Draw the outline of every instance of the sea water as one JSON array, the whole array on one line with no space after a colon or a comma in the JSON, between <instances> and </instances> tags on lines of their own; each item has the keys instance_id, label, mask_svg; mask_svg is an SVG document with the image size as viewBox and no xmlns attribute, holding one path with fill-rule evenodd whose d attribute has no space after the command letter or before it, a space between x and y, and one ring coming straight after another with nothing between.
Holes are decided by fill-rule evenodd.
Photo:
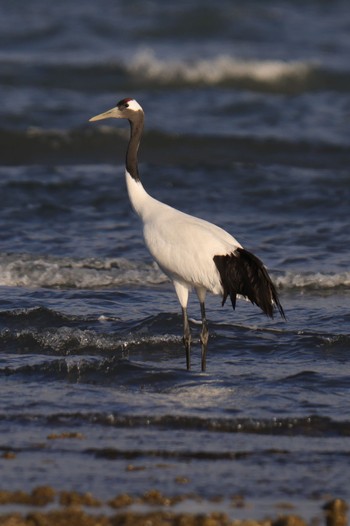
<instances>
[{"instance_id":1,"label":"sea water","mask_svg":"<svg viewBox=\"0 0 350 526\"><path fill-rule=\"evenodd\" d=\"M157 1L32 2L4 2L0 7L1 43L0 208L0 450L15 453L15 459L0 458L3 489L29 490L43 483L109 498L124 491L136 496L153 487L169 495L192 492L205 499L240 495L250 504L244 515L258 517L282 501L291 501L306 518L330 496L350 499L348 470L350 423L349 196L350 12L346 1L299 3L291 0L241 3L189 0L173 3ZM207 310L210 334L206 374L200 373L199 307L195 297L189 303L193 344L191 373L185 370L181 312L171 284L154 264L143 245L141 227L128 202L123 166L129 128L122 122L87 123L90 117L107 109L124 97L135 97L146 112L146 128L140 151L140 172L145 187L155 197L186 212L219 224L264 261L276 285L288 320L267 320L256 306L239 301L235 312L218 297L208 297ZM83 439L50 440L48 436L74 431Z\"/></svg>"}]
</instances>

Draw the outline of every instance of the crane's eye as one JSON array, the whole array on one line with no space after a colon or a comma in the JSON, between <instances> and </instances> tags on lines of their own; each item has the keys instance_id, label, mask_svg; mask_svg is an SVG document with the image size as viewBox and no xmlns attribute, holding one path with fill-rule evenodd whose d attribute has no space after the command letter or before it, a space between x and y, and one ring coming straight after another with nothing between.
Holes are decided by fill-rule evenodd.
<instances>
[{"instance_id":1,"label":"crane's eye","mask_svg":"<svg viewBox=\"0 0 350 526\"><path fill-rule=\"evenodd\" d=\"M129 102L133 99L127 98L126 98L119 101L116 106L121 110L123 110L129 107Z\"/></svg>"},{"instance_id":2,"label":"crane's eye","mask_svg":"<svg viewBox=\"0 0 350 526\"><path fill-rule=\"evenodd\" d=\"M128 103L120 103L120 101L117 105L117 107L122 111L130 106L129 105Z\"/></svg>"}]
</instances>

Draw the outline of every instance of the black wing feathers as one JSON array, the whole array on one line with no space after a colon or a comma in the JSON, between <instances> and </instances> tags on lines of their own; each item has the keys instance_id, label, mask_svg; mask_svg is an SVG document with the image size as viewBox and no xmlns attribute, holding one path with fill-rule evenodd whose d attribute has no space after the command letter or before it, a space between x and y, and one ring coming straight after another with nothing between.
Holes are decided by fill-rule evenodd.
<instances>
[{"instance_id":1,"label":"black wing feathers","mask_svg":"<svg viewBox=\"0 0 350 526\"><path fill-rule=\"evenodd\" d=\"M222 304L224 304L229 295L234 309L235 309L236 301L236 295L240 295L246 297L254 304L260 307L267 316L273 318L275 305L281 316L285 318L283 309L279 301L276 289L266 269L260 259L243 248L237 248L233 254L213 256L214 262L219 272L224 291Z\"/></svg>"}]
</instances>

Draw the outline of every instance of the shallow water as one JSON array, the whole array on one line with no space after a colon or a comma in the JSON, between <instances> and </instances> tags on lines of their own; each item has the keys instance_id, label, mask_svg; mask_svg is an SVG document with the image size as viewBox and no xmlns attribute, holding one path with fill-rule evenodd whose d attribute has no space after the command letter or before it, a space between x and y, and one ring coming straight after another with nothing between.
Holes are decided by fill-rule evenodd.
<instances>
[{"instance_id":1,"label":"shallow water","mask_svg":"<svg viewBox=\"0 0 350 526\"><path fill-rule=\"evenodd\" d=\"M15 459L0 458L0 465L7 488L28 490L43 483L109 498L124 491L137 495L152 487L171 495L192 491L203 497L242 495L250 505L239 514L258 517L277 502L289 500L304 517L311 517L329 495L350 500L346 463L350 453L349 358L349 123L349 10L346 2L253 2L239 6L223 1L219 8L212 2L98 2L49 4L38 0L23 5L17 2L1 6L1 93L0 214L0 413L1 451L15 451ZM107 121L101 125L88 124L88 118L110 107L124 96L136 97L146 110L146 131L140 153L142 178L149 193L173 206L221 225L265 262L279 290L288 321L264 319L256 307L240 301L235 312L216 297L207 298L210 333L207 374L200 373L199 308L194 297L189 305L194 343L192 372L186 372L181 340L182 320L172 286L146 254L139 224L128 203L122 170L128 129ZM50 433L80 432L83 439L49 440Z\"/></svg>"}]
</instances>

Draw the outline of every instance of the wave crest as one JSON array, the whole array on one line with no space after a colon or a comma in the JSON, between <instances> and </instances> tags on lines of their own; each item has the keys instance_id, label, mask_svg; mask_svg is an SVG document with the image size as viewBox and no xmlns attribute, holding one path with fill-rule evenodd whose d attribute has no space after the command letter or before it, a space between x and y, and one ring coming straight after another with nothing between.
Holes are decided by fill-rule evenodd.
<instances>
[{"instance_id":1,"label":"wave crest","mask_svg":"<svg viewBox=\"0 0 350 526\"><path fill-rule=\"evenodd\" d=\"M288 62L277 60L267 60L263 61L255 60L246 61L226 55L221 55L207 59L199 59L191 61L169 60L157 58L152 50L147 49L138 52L127 66L128 73L134 76L141 76L148 81L157 81L163 84L175 84L182 83L195 84L202 83L213 85L229 82L252 82L270 87L285 84L291 81L295 83L303 83L314 70L314 65L299 61Z\"/></svg>"},{"instance_id":2,"label":"wave crest","mask_svg":"<svg viewBox=\"0 0 350 526\"><path fill-rule=\"evenodd\" d=\"M319 272L313 273L288 272L284 275L277 277L275 281L278 287L292 289L328 290L339 288L346 288L350 286L350 272L345 271L338 273L323 273Z\"/></svg>"},{"instance_id":3,"label":"wave crest","mask_svg":"<svg viewBox=\"0 0 350 526\"><path fill-rule=\"evenodd\" d=\"M51 256L39 256L27 254L5 254L0 256L0 285L5 286L39 287L50 288L56 287L86 289L109 287L131 284L153 285L165 282L166 278L155 265L139 262L135 263L123 258L107 258L103 259L93 258L76 259L67 257L63 258Z\"/></svg>"}]
</instances>

